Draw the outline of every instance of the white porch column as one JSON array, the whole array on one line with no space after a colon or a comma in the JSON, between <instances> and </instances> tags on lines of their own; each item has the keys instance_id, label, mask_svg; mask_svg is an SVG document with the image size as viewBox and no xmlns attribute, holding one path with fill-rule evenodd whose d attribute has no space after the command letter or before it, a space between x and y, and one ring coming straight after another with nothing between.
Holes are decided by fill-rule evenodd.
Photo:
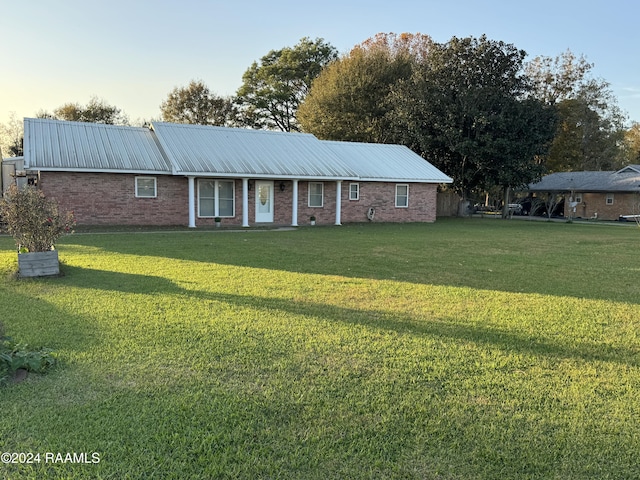
<instances>
[{"instance_id":1,"label":"white porch column","mask_svg":"<svg viewBox=\"0 0 640 480\"><path fill-rule=\"evenodd\" d=\"M340 180L336 181L336 216L335 225L341 225L341 186L342 182L343 181Z\"/></svg>"},{"instance_id":2,"label":"white porch column","mask_svg":"<svg viewBox=\"0 0 640 480\"><path fill-rule=\"evenodd\" d=\"M242 223L242 227L249 227L248 212L248 202L249 204L248 195L248 184L249 178L243 178L242 181L243 192L242 199L242 216L243 214Z\"/></svg>"},{"instance_id":3,"label":"white porch column","mask_svg":"<svg viewBox=\"0 0 640 480\"><path fill-rule=\"evenodd\" d=\"M189 175L188 180L188 200L189 204L188 209L189 214L188 224L189 228L196 228L195 192L195 177Z\"/></svg>"},{"instance_id":4,"label":"white porch column","mask_svg":"<svg viewBox=\"0 0 640 480\"><path fill-rule=\"evenodd\" d=\"M291 226L298 226L298 178L293 180L292 203L292 221Z\"/></svg>"}]
</instances>

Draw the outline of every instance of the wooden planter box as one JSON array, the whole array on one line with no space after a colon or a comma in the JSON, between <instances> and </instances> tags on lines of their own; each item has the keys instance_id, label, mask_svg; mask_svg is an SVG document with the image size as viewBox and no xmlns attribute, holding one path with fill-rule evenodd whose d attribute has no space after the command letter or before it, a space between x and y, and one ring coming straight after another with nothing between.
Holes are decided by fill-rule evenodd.
<instances>
[{"instance_id":1,"label":"wooden planter box","mask_svg":"<svg viewBox=\"0 0 640 480\"><path fill-rule=\"evenodd\" d=\"M58 250L50 250L52 251L40 252L18 253L18 259L19 273L21 277L32 277L58 275L59 273L59 265Z\"/></svg>"}]
</instances>

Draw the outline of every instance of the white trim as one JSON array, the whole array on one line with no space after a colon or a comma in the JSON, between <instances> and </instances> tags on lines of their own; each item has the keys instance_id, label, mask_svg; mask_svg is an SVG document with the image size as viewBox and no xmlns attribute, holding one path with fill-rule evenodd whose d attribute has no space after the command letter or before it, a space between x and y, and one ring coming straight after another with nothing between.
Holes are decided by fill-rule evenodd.
<instances>
[{"instance_id":1,"label":"white trim","mask_svg":"<svg viewBox=\"0 0 640 480\"><path fill-rule=\"evenodd\" d=\"M352 182L350 183L349 184L349 191L348 193L349 197L349 201L359 201L360 186L360 182ZM354 186L356 187L355 192L355 198L352 197L352 192L353 194L352 187Z\"/></svg>"},{"instance_id":2,"label":"white trim","mask_svg":"<svg viewBox=\"0 0 640 480\"><path fill-rule=\"evenodd\" d=\"M605 197L605 204L608 205L614 205L615 197L616 196L612 193L607 193Z\"/></svg>"},{"instance_id":3,"label":"white trim","mask_svg":"<svg viewBox=\"0 0 640 480\"><path fill-rule=\"evenodd\" d=\"M235 218L235 213L236 202L235 199L235 181L228 179L218 180L220 179L202 178L198 178L197 199L197 214L198 218L214 218L218 217L223 218ZM202 215L200 211L201 203L200 183L204 181L213 182L213 194L214 208L213 215ZM219 203L220 199L218 191L219 191L219 182L231 183L233 190L232 196L233 204L233 210L231 215L220 215L220 208ZM204 197L207 199L211 199L211 197Z\"/></svg>"},{"instance_id":4,"label":"white trim","mask_svg":"<svg viewBox=\"0 0 640 480\"><path fill-rule=\"evenodd\" d=\"M309 183L308 181L308 207L313 208L323 208L324 206L324 183L322 182L314 182L310 181ZM321 196L320 201L321 199L320 205L312 205L311 202L311 185L314 185L312 184L317 184L321 185Z\"/></svg>"},{"instance_id":5,"label":"white trim","mask_svg":"<svg viewBox=\"0 0 640 480\"><path fill-rule=\"evenodd\" d=\"M396 184L395 189L395 207L398 208L408 208L409 206L409 184L403 184L405 183L401 184ZM407 197L406 198L406 204L400 205L398 203L399 196L398 191L399 186L400 187L406 187L406 195L402 195L403 198Z\"/></svg>"},{"instance_id":6,"label":"white trim","mask_svg":"<svg viewBox=\"0 0 640 480\"><path fill-rule=\"evenodd\" d=\"M154 176L134 176L134 194L135 198L148 199L153 198L157 198L157 178ZM153 193L150 195L141 195L139 191L139 180L153 180Z\"/></svg>"},{"instance_id":7,"label":"white trim","mask_svg":"<svg viewBox=\"0 0 640 480\"><path fill-rule=\"evenodd\" d=\"M35 167L27 167L25 164L25 169L34 172L62 172L85 173L106 173L129 174L144 176L161 176L163 175L170 176L183 175L179 173L177 174L167 170L144 170L122 169L95 169L77 168Z\"/></svg>"},{"instance_id":8,"label":"white trim","mask_svg":"<svg viewBox=\"0 0 640 480\"><path fill-rule=\"evenodd\" d=\"M200 172L178 171L174 175L190 176L191 175L201 178L231 178L238 179L247 176L253 179L260 180L292 180L296 179L305 181L316 182L335 181L339 180L346 181L361 181L360 177L350 176L333 176L311 175L302 177L294 174L264 174L253 172L210 172L204 171ZM375 178L373 181L384 181ZM417 184L422 181L416 180ZM442 183L440 182L428 182L431 183ZM398 181L398 179L394 179L393 181Z\"/></svg>"}]
</instances>

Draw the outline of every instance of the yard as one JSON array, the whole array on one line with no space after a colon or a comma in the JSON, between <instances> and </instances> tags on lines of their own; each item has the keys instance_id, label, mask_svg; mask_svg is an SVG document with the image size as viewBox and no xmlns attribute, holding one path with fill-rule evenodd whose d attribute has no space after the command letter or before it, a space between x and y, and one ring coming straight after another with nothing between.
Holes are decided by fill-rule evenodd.
<instances>
[{"instance_id":1,"label":"yard","mask_svg":"<svg viewBox=\"0 0 640 480\"><path fill-rule=\"evenodd\" d=\"M640 266L637 255L640 233L638 227L456 218L425 224L301 228L296 231L200 231L75 234L58 244L64 277L15 281L16 257L12 239L0 236L0 318L10 336L35 347L46 346L55 350L59 366L45 375L31 375L21 383L0 388L0 452L30 452L35 463L0 464L0 478L212 479L217 478L277 479L619 479L640 477Z\"/></svg>"}]
</instances>

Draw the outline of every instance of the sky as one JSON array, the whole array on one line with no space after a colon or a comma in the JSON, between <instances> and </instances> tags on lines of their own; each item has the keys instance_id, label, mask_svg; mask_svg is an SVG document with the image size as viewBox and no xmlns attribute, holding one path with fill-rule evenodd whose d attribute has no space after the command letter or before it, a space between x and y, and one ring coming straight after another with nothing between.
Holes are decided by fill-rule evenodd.
<instances>
[{"instance_id":1,"label":"sky","mask_svg":"<svg viewBox=\"0 0 640 480\"><path fill-rule=\"evenodd\" d=\"M184 87L192 80L201 80L217 95L233 95L242 83L242 75L250 65L272 50L293 46L303 37L322 38L344 55L354 46L381 32L428 34L437 42L446 42L452 37L479 37L484 34L490 39L509 43L527 52L529 60L539 56L556 57L568 49L595 65L591 74L608 82L620 108L627 113L630 121L640 121L640 29L637 24L640 13L640 3L635 0L540 0L533 2L519 2L512 0L326 0L322 1L198 0L0 0L0 123L7 123L12 113L19 118L35 116L41 109L50 112L66 103L86 104L94 96L122 110L133 124L160 118L160 105L174 87Z\"/></svg>"}]
</instances>

